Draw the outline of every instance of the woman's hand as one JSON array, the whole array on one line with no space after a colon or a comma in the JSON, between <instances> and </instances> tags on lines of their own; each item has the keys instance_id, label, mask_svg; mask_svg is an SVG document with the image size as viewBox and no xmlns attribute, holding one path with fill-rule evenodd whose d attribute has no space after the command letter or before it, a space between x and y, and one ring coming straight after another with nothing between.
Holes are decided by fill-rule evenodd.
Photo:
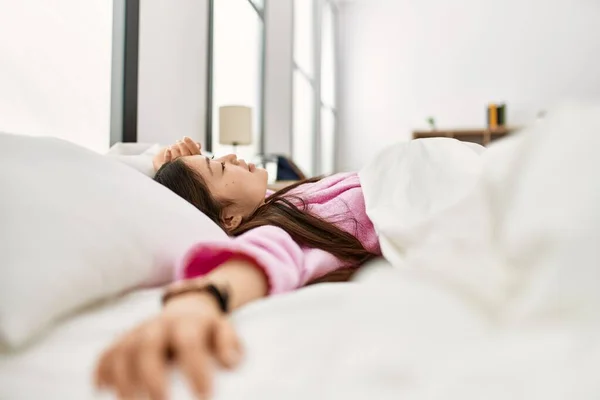
<instances>
[{"instance_id":1,"label":"woman's hand","mask_svg":"<svg viewBox=\"0 0 600 400\"><path fill-rule=\"evenodd\" d=\"M183 156L197 155L201 154L201 147L200 143L194 142L190 137L184 137L183 140L179 140L174 144L161 150L153 159L153 165L156 172L164 164Z\"/></svg>"},{"instance_id":2,"label":"woman's hand","mask_svg":"<svg viewBox=\"0 0 600 400\"><path fill-rule=\"evenodd\" d=\"M181 368L199 398L210 397L212 378L210 367L210 357L216 357L224 367L235 367L241 358L242 350L238 338L216 301L209 293L189 293L179 295L168 301L161 314L140 325L119 340L101 356L96 372L96 386L115 390L121 399L134 398L139 395L146 396L153 400L166 398L166 388L165 377L168 364L173 362ZM266 296L268 291L268 283L266 275L253 261L243 258L233 258L214 269L206 277L195 278L202 282L208 282L218 285L226 285L230 288L229 297L230 310L234 310L251 301Z\"/></svg>"},{"instance_id":3,"label":"woman's hand","mask_svg":"<svg viewBox=\"0 0 600 400\"><path fill-rule=\"evenodd\" d=\"M241 357L241 348L238 338L226 317L220 310L214 298L205 293L190 293L178 296L169 301L161 314L145 322L125 335L102 355L96 370L96 385L100 388L107 388L115 391L121 399L131 399L145 396L154 400L166 398L166 374L168 366L171 362L176 364L183 372L197 396L202 399L210 397L212 384L211 358L215 357L223 366L231 368L237 365Z\"/></svg>"}]
</instances>

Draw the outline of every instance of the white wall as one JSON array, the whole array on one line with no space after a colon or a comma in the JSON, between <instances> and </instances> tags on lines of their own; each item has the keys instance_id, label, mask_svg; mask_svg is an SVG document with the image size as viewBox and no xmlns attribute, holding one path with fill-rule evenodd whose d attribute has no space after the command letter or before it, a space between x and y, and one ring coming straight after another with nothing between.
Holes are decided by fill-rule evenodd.
<instances>
[{"instance_id":1,"label":"white wall","mask_svg":"<svg viewBox=\"0 0 600 400\"><path fill-rule=\"evenodd\" d=\"M57 0L50 2L46 0L30 0L24 1L0 0L0 132L60 137L98 151L108 150L110 135L110 106L112 30L112 1L100 0Z\"/></svg>"},{"instance_id":2,"label":"white wall","mask_svg":"<svg viewBox=\"0 0 600 400\"><path fill-rule=\"evenodd\" d=\"M159 142L165 144L173 143L185 135L204 143L205 121L206 115L208 19L208 7L207 0L179 0L175 2L160 0L140 0L139 62L138 91L138 142Z\"/></svg>"},{"instance_id":3,"label":"white wall","mask_svg":"<svg viewBox=\"0 0 600 400\"><path fill-rule=\"evenodd\" d=\"M507 101L508 123L512 125L526 124L534 119L537 112L566 99L600 99L600 2L593 0L505 0L501 2L489 0L420 0L402 1L368 0L341 6L342 40L342 76L341 111L338 170L357 170L379 150L394 141L408 140L413 129L425 127L425 118L432 114L440 127L480 127L485 125L485 104L491 101Z\"/></svg>"}]
</instances>

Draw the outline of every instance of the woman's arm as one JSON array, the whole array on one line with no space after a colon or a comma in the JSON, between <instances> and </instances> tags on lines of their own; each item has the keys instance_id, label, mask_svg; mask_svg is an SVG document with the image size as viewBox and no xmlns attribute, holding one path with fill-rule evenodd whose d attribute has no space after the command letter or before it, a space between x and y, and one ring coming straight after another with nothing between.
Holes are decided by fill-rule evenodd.
<instances>
[{"instance_id":1,"label":"woman's arm","mask_svg":"<svg viewBox=\"0 0 600 400\"><path fill-rule=\"evenodd\" d=\"M265 273L253 262L247 259L241 258L232 258L215 269L205 276L191 279L202 284L214 284L218 287L226 287L229 295L229 307L233 310L238 308L254 300L264 297L268 294L268 282Z\"/></svg>"},{"instance_id":2,"label":"woman's arm","mask_svg":"<svg viewBox=\"0 0 600 400\"><path fill-rule=\"evenodd\" d=\"M210 359L214 357L225 367L235 367L240 360L242 353L242 348L233 328L213 297L205 292L189 292L172 297L167 303L159 315L145 322L122 337L101 356L96 372L96 383L98 387L114 390L121 399L137 398L139 394L154 399L166 399L166 371L172 357L186 376L191 387L199 398L210 397L212 383ZM218 287L227 287L229 295L229 305L232 310L253 300L263 297L267 294L267 279L264 273L251 261L241 258L232 258L205 276L192 279L199 284L213 284Z\"/></svg>"},{"instance_id":3,"label":"woman's arm","mask_svg":"<svg viewBox=\"0 0 600 400\"><path fill-rule=\"evenodd\" d=\"M166 385L165 381L166 369L170 361L166 354L174 354L174 361L187 377L191 386L201 398L209 396L211 385L210 358L216 358L223 366L234 367L241 357L241 347L234 330L216 300L209 293L192 291L172 297L159 315L142 324L120 339L104 353L98 364L96 379L98 386L115 390L121 398L129 398L138 393L147 395L153 399L163 399ZM286 292L302 286L312 280L344 266L342 262L323 250L300 247L283 229L272 226L264 226L250 231L234 239L212 242L203 242L190 250L179 275L187 280L172 285L199 285L210 284L228 289L230 309L235 309L268 294Z\"/></svg>"},{"instance_id":4,"label":"woman's arm","mask_svg":"<svg viewBox=\"0 0 600 400\"><path fill-rule=\"evenodd\" d=\"M285 293L296 289L331 272L350 265L321 249L303 247L297 244L288 233L279 227L271 226L262 226L251 230L237 237L225 240L209 241L203 241L190 249L177 273L179 279L190 279L211 274L214 269L227 261L237 257L254 261L266 277L269 294Z\"/></svg>"}]
</instances>

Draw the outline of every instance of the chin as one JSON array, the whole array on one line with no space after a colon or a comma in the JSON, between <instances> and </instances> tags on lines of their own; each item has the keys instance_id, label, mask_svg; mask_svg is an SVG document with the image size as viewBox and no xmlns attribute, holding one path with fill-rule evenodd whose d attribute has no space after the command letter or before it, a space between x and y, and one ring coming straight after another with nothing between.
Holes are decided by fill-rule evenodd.
<instances>
[{"instance_id":1,"label":"chin","mask_svg":"<svg viewBox=\"0 0 600 400\"><path fill-rule=\"evenodd\" d=\"M264 177L265 181L268 181L268 173L266 169L262 168L257 168L255 172L257 174L262 175L260 176Z\"/></svg>"}]
</instances>

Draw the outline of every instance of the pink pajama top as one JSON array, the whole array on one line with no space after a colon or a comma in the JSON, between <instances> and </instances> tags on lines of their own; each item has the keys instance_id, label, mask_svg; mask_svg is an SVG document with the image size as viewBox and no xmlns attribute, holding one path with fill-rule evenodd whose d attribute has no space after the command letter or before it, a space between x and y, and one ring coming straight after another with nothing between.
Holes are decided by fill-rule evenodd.
<instances>
[{"instance_id":1,"label":"pink pajama top","mask_svg":"<svg viewBox=\"0 0 600 400\"><path fill-rule=\"evenodd\" d=\"M190 249L177 271L177 278L186 279L202 276L232 257L241 256L253 260L266 274L269 284L269 294L287 292L300 287L313 280L335 270L346 267L345 263L326 251L319 249L300 246L281 228L273 226L263 226L251 230L237 237L212 241L203 241ZM308 211L315 215L335 224L339 228L355 236L369 252L380 254L379 242L373 225L366 214L364 200L358 175L354 173L343 173L324 178L317 182L304 184L289 193L304 199Z\"/></svg>"}]
</instances>

